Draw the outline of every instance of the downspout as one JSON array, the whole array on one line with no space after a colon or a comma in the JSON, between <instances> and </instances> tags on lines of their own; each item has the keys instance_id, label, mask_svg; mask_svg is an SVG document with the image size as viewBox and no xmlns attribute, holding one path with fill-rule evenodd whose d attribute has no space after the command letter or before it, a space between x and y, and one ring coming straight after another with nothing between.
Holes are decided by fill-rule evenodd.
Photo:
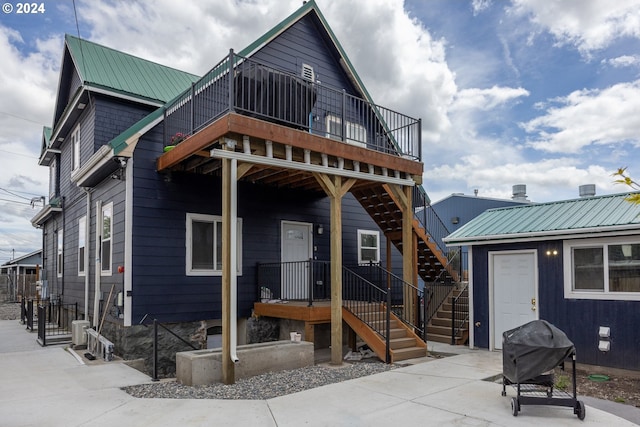
<instances>
[{"instance_id":1,"label":"downspout","mask_svg":"<svg viewBox=\"0 0 640 427\"><path fill-rule=\"evenodd\" d=\"M88 320L89 316L88 306L89 306L89 260L89 247L88 243L90 240L91 207L91 191L86 188L83 188L86 196L86 210L85 233L85 246L84 263L85 267L84 310L84 320Z\"/></svg>"},{"instance_id":2,"label":"downspout","mask_svg":"<svg viewBox=\"0 0 640 427\"><path fill-rule=\"evenodd\" d=\"M125 265L123 290L124 296L124 326L132 326L132 288L133 258L132 254L133 226L133 161L133 157L128 159L125 169L125 240L124 266Z\"/></svg>"},{"instance_id":3,"label":"downspout","mask_svg":"<svg viewBox=\"0 0 640 427\"><path fill-rule=\"evenodd\" d=\"M101 239L102 201L98 200L96 203L96 233L95 252L96 256L95 261L95 280L93 325L97 330L99 317L100 292L101 270Z\"/></svg>"},{"instance_id":4,"label":"downspout","mask_svg":"<svg viewBox=\"0 0 640 427\"><path fill-rule=\"evenodd\" d=\"M230 182L230 271L230 342L230 358L236 364L239 360L237 353L237 226L238 222L237 217L237 159L231 159Z\"/></svg>"}]
</instances>

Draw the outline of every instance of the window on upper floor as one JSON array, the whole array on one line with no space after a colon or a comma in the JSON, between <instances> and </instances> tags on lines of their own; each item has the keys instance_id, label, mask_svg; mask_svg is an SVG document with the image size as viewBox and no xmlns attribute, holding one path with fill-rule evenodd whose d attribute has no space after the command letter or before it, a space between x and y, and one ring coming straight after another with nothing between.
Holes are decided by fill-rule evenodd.
<instances>
[{"instance_id":1,"label":"window on upper floor","mask_svg":"<svg viewBox=\"0 0 640 427\"><path fill-rule=\"evenodd\" d=\"M110 275L112 272L112 248L113 220L113 204L110 203L102 206L101 217L102 221L101 232L101 275Z\"/></svg>"},{"instance_id":2,"label":"window on upper floor","mask_svg":"<svg viewBox=\"0 0 640 427\"><path fill-rule=\"evenodd\" d=\"M82 216L78 221L78 276L85 276L85 261L86 239L86 216Z\"/></svg>"},{"instance_id":3,"label":"window on upper floor","mask_svg":"<svg viewBox=\"0 0 640 427\"><path fill-rule=\"evenodd\" d=\"M611 238L565 241L564 246L564 259L565 297L581 299L625 299L640 300L640 237L618 237Z\"/></svg>"},{"instance_id":4,"label":"window on upper floor","mask_svg":"<svg viewBox=\"0 0 640 427\"><path fill-rule=\"evenodd\" d=\"M59 229L56 233L56 250L57 254L56 259L56 269L57 277L61 278L63 275L64 266L63 251L63 230Z\"/></svg>"},{"instance_id":5,"label":"window on upper floor","mask_svg":"<svg viewBox=\"0 0 640 427\"><path fill-rule=\"evenodd\" d=\"M187 213L186 222L186 275L217 276L222 275L222 217L202 214ZM242 273L242 220L238 218L237 227L237 265L238 274Z\"/></svg>"},{"instance_id":6,"label":"window on upper floor","mask_svg":"<svg viewBox=\"0 0 640 427\"><path fill-rule=\"evenodd\" d=\"M80 168L80 126L78 125L74 130L71 135L72 155L72 170L74 171Z\"/></svg>"},{"instance_id":7,"label":"window on upper floor","mask_svg":"<svg viewBox=\"0 0 640 427\"><path fill-rule=\"evenodd\" d=\"M50 186L49 195L49 199L57 197L58 181L58 168L59 156L56 156L51 162L49 169L50 174L49 179Z\"/></svg>"},{"instance_id":8,"label":"window on upper floor","mask_svg":"<svg viewBox=\"0 0 640 427\"><path fill-rule=\"evenodd\" d=\"M360 264L373 262L377 264L380 260L380 245L379 232L371 230L357 230L358 240L358 263Z\"/></svg>"},{"instance_id":9,"label":"window on upper floor","mask_svg":"<svg viewBox=\"0 0 640 427\"><path fill-rule=\"evenodd\" d=\"M366 129L359 124L353 122L347 121L345 126L346 134L345 142L363 147L366 147L367 137ZM339 140L342 140L342 123L341 118L333 115L327 115L326 120L327 137Z\"/></svg>"}]
</instances>

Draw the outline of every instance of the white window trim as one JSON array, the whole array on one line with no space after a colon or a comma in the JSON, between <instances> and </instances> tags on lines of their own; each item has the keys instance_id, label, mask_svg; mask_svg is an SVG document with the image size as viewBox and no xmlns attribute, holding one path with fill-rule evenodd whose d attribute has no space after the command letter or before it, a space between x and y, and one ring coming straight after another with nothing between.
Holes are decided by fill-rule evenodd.
<instances>
[{"instance_id":1,"label":"white window trim","mask_svg":"<svg viewBox=\"0 0 640 427\"><path fill-rule=\"evenodd\" d=\"M114 217L113 202L101 206L100 219L98 223L100 230L100 245L101 255L100 259L101 269L101 276L112 276L113 254L113 233ZM102 230L104 219L104 212L109 209L111 213L110 229L109 238L110 243L109 248L109 265L105 266L104 258L104 254L102 254L102 243L106 240L102 234L103 228Z\"/></svg>"},{"instance_id":2,"label":"white window trim","mask_svg":"<svg viewBox=\"0 0 640 427\"><path fill-rule=\"evenodd\" d=\"M78 258L78 276L84 277L86 274L87 266L85 262L86 258L83 254L81 257L81 253L80 249L84 247L85 255L87 250L86 225L87 218L86 215L78 218L78 252L77 250ZM80 271L80 266L81 260L84 265L84 270ZM82 246L81 244L81 238L84 234L84 241Z\"/></svg>"},{"instance_id":3,"label":"white window trim","mask_svg":"<svg viewBox=\"0 0 640 427\"><path fill-rule=\"evenodd\" d=\"M78 125L71 134L72 150L72 170L75 171L79 169L81 165L80 158L80 146L81 148L80 139L80 126Z\"/></svg>"},{"instance_id":4,"label":"white window trim","mask_svg":"<svg viewBox=\"0 0 640 427\"><path fill-rule=\"evenodd\" d=\"M59 229L56 233L56 274L58 278L62 278L64 269L64 241L63 230Z\"/></svg>"},{"instance_id":5,"label":"white window trim","mask_svg":"<svg viewBox=\"0 0 640 427\"><path fill-rule=\"evenodd\" d=\"M373 263L380 263L380 232L375 230L371 230L357 229L357 250L358 264L367 264L371 261L362 259L362 250L363 248L361 244L361 237L364 233L364 235L376 235L376 239L377 245L376 249L377 253L377 259ZM373 247L365 247L365 249L373 249Z\"/></svg>"},{"instance_id":6,"label":"white window trim","mask_svg":"<svg viewBox=\"0 0 640 427\"><path fill-rule=\"evenodd\" d=\"M362 147L366 147L367 136L366 129L361 125L347 120L346 125L346 133L345 142ZM333 139L342 140L341 135L339 136L328 132L332 122L340 126L341 126L341 118L330 114L326 116L326 126L327 132L326 136ZM360 138L360 136L364 136L364 138Z\"/></svg>"},{"instance_id":7,"label":"white window trim","mask_svg":"<svg viewBox=\"0 0 640 427\"><path fill-rule=\"evenodd\" d=\"M186 269L185 274L188 276L222 276L222 270L210 269L196 269L192 268L192 255L191 251L192 245L192 221L213 222L222 222L222 216L214 215L191 213L186 213L186 242L185 261ZM238 275L242 277L242 219L238 217L237 224L237 263ZM216 257L215 254L215 240L214 243L214 261ZM214 225L214 231L216 228Z\"/></svg>"},{"instance_id":8,"label":"white window trim","mask_svg":"<svg viewBox=\"0 0 640 427\"><path fill-rule=\"evenodd\" d=\"M640 236L629 236L625 237L614 237L594 239L564 240L563 245L563 262L564 284L564 295L565 299L615 300L619 300L640 301L640 292L609 292L609 282L608 255L607 245L612 244L622 244L631 243L640 244ZM573 290L573 275L572 248L580 248L582 247L602 247L604 255L603 265L604 271L604 290Z\"/></svg>"}]
</instances>

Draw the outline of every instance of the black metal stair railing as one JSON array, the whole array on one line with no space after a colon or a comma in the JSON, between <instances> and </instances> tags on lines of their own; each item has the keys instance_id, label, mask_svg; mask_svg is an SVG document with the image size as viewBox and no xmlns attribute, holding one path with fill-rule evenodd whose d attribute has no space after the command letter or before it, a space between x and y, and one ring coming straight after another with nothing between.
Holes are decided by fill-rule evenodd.
<instances>
[{"instance_id":1,"label":"black metal stair railing","mask_svg":"<svg viewBox=\"0 0 640 427\"><path fill-rule=\"evenodd\" d=\"M348 267L343 266L342 283L342 305L347 309L385 340L385 362L389 364L391 360L390 347L390 330L392 299L390 290L376 285L360 275Z\"/></svg>"},{"instance_id":2,"label":"black metal stair railing","mask_svg":"<svg viewBox=\"0 0 640 427\"><path fill-rule=\"evenodd\" d=\"M355 272L376 286L390 291L391 311L404 323L411 327L424 341L426 331L424 322L426 305L424 303L424 290L405 282L402 278L387 270L377 263L371 263L348 267ZM404 307L413 307L413 312L408 312Z\"/></svg>"},{"instance_id":3,"label":"black metal stair railing","mask_svg":"<svg viewBox=\"0 0 640 427\"><path fill-rule=\"evenodd\" d=\"M467 326L468 328L469 314L469 300L466 292L468 284L464 283L462 288L459 291L458 295L452 298L452 312L451 335L451 344L456 345L456 339Z\"/></svg>"}]
</instances>

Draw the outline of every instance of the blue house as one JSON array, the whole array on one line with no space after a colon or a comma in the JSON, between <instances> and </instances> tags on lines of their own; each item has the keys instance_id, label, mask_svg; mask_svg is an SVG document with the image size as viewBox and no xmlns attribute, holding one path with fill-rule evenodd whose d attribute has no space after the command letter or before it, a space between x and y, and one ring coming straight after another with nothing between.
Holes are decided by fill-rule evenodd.
<instances>
[{"instance_id":1,"label":"blue house","mask_svg":"<svg viewBox=\"0 0 640 427\"><path fill-rule=\"evenodd\" d=\"M579 362L588 364L636 370L640 369L638 350L640 335L637 325L640 320L640 207L627 201L628 194L610 195L489 210L447 237L444 241L449 245L468 245L470 255L470 346L492 349L501 349L502 332L536 319L547 320L565 332L575 345Z\"/></svg>"},{"instance_id":2,"label":"blue house","mask_svg":"<svg viewBox=\"0 0 640 427\"><path fill-rule=\"evenodd\" d=\"M44 130L40 164L50 168L50 202L31 221L44 232L44 270L51 294L60 295L65 302L79 304L80 317L91 320L95 329L104 321L103 334L115 344L116 352L126 358L149 357L149 331L138 324L155 318L183 336L197 335L201 328L221 331L225 364L232 356L236 344L244 344L253 315L296 321L306 340L316 342L324 332L330 335L333 362L341 363L343 320L383 358L394 360L425 354L418 311L422 291L415 286L418 275L428 282L448 271L446 256L413 211L429 201L422 187L421 121L375 104L314 1L310 1L238 54L232 50L201 78L66 35L53 126ZM362 300L379 299L379 306L394 307L392 332L384 318L361 313L349 302ZM260 300L292 302L288 304L263 304Z\"/></svg>"}]
</instances>

